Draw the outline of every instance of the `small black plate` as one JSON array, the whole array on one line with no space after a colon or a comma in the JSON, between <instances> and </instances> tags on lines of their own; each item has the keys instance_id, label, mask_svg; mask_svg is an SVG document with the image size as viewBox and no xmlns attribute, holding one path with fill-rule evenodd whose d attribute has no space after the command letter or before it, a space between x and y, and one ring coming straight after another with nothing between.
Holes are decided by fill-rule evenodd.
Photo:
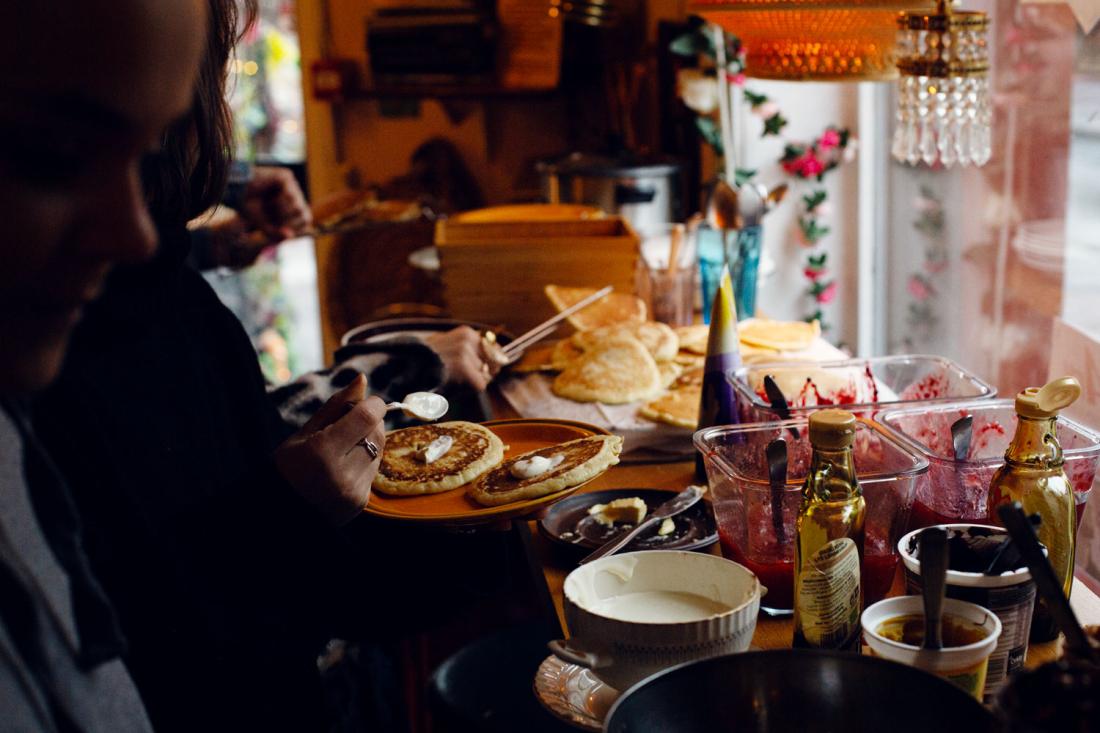
<instances>
[{"instance_id":1,"label":"small black plate","mask_svg":"<svg viewBox=\"0 0 1100 733\"><path fill-rule=\"evenodd\" d=\"M556 503L547 509L538 522L539 533L557 545L585 552L596 549L620 534L633 528L633 524L617 524L609 528L598 523L588 515L589 507L599 503L605 504L620 498L637 497L645 501L650 513L662 504L675 496L676 492L656 489L626 488L573 495ZM712 514L705 501L700 500L693 506L672 518L676 526L672 533L664 537L657 537L655 528L630 543L624 551L665 549L674 550L697 550L715 543L718 537Z\"/></svg>"}]
</instances>

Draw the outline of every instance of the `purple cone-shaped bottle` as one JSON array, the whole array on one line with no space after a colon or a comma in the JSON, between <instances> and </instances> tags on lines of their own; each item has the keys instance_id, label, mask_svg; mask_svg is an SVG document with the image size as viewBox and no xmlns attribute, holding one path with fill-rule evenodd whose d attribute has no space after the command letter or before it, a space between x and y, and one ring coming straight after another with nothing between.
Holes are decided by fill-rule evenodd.
<instances>
[{"instance_id":1,"label":"purple cone-shaped bottle","mask_svg":"<svg viewBox=\"0 0 1100 733\"><path fill-rule=\"evenodd\" d=\"M735 392L725 375L741 365L736 308L732 280L728 267L723 267L723 273L712 306L707 352L705 361L698 429L719 425L739 423ZM702 453L696 453L696 479L702 481L707 480Z\"/></svg>"}]
</instances>

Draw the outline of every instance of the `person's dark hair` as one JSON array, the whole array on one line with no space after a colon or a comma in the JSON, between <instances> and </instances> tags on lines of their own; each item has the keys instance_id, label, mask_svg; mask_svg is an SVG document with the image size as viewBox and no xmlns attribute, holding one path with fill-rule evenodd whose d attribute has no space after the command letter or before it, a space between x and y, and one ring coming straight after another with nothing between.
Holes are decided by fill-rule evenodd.
<instances>
[{"instance_id":1,"label":"person's dark hair","mask_svg":"<svg viewBox=\"0 0 1100 733\"><path fill-rule=\"evenodd\" d=\"M208 36L190 112L166 130L163 145L159 153L149 157L143 168L143 185L153 218L160 225L185 223L218 203L223 195L233 154L233 127L231 113L226 97L227 64L243 29L248 29L258 14L256 0L209 0Z\"/></svg>"}]
</instances>

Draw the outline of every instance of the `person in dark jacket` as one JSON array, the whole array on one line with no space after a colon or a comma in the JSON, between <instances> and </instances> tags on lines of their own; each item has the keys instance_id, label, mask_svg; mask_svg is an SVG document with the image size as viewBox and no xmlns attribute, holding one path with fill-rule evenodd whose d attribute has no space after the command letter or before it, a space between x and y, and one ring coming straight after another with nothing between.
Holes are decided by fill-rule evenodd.
<instances>
[{"instance_id":1,"label":"person in dark jacket","mask_svg":"<svg viewBox=\"0 0 1100 733\"><path fill-rule=\"evenodd\" d=\"M0 25L8 31L0 50L0 240L0 446L0 728L6 731L111 732L150 731L150 722L130 676L119 658L125 644L113 611L84 554L81 526L64 482L32 430L26 412L26 398L57 376L71 331L115 264L147 259L156 242L140 185L139 162L147 146L160 139L166 126L187 108L205 30L202 0L61 0L49 3L0 3Z\"/></svg>"},{"instance_id":2,"label":"person in dark jacket","mask_svg":"<svg viewBox=\"0 0 1100 733\"><path fill-rule=\"evenodd\" d=\"M256 357L245 331L187 260L190 244L186 223L220 199L228 165L229 119L224 99L225 63L238 30L233 0L211 0L211 38L190 116L166 136L163 147L145 168L145 183L161 243L153 262L117 270L79 328L60 379L35 404L35 423L69 481L88 531L89 556L118 612L130 648L125 658L155 726L160 731L311 731L325 728L324 698L315 660L327 639L382 620L381 635L395 634L412 616L393 609L433 609L416 598L434 595L430 584L409 581L402 563L357 555L339 528L357 517L366 503L384 444L384 402L368 392L368 377L355 377L332 396L302 428L292 433L269 400ZM390 363L410 391L437 386L445 358L424 343L411 343Z\"/></svg>"}]
</instances>

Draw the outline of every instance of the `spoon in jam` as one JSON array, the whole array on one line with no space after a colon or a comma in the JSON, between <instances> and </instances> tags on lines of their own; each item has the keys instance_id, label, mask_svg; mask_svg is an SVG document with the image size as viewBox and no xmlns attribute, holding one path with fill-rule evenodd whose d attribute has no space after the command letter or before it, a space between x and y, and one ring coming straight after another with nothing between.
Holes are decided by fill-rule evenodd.
<instances>
[{"instance_id":1,"label":"spoon in jam","mask_svg":"<svg viewBox=\"0 0 1100 733\"><path fill-rule=\"evenodd\" d=\"M925 630L922 649L938 650L943 648L942 631L942 612L945 595L946 573L948 565L948 554L947 535L945 529L932 527L922 531L919 537L920 570L924 611Z\"/></svg>"},{"instance_id":2,"label":"spoon in jam","mask_svg":"<svg viewBox=\"0 0 1100 733\"><path fill-rule=\"evenodd\" d=\"M437 420L445 415L450 407L446 398L441 395L430 392L414 392L405 396L401 402L393 402L386 404L387 412L398 409L403 410L405 414L411 418L427 421Z\"/></svg>"}]
</instances>

